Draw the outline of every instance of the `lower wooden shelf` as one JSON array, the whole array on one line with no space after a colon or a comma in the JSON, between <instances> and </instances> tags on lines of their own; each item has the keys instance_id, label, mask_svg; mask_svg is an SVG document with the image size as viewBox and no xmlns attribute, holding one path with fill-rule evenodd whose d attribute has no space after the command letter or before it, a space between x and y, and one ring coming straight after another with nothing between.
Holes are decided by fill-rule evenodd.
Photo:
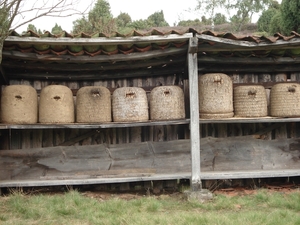
<instances>
[{"instance_id":1,"label":"lower wooden shelf","mask_svg":"<svg viewBox=\"0 0 300 225\"><path fill-rule=\"evenodd\" d=\"M191 149L190 140L180 140L160 142L147 142L120 144L106 144L82 146L61 146L45 148L10 150L0 150L0 187L25 186L37 186L76 185L110 183L131 182L159 180L191 179ZM200 159L201 165L201 171L200 178L204 180L223 179L239 179L300 176L300 144L299 139L268 140L256 139L251 136L238 136L240 137L218 138L209 137L201 139Z\"/></svg>"}]
</instances>

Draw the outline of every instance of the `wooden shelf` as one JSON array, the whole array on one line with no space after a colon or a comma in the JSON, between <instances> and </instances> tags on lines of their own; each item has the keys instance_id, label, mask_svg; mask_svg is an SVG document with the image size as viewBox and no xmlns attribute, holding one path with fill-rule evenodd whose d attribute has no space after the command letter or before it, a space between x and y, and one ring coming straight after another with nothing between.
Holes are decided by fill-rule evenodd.
<instances>
[{"instance_id":1,"label":"wooden shelf","mask_svg":"<svg viewBox=\"0 0 300 225\"><path fill-rule=\"evenodd\" d=\"M288 118L272 117L268 117L250 118L246 118L232 117L234 118L215 119L200 119L200 124L219 123L277 123L296 122L300 122L300 117L294 118Z\"/></svg>"},{"instance_id":2,"label":"wooden shelf","mask_svg":"<svg viewBox=\"0 0 300 225\"><path fill-rule=\"evenodd\" d=\"M33 124L0 124L0 129L90 129L111 128L122 128L131 127L150 126L169 125L173 125L188 124L190 120L188 119L184 119L180 120L176 120L160 121L156 121L134 122L122 122L100 123L80 123L58 124L39 124L41 123Z\"/></svg>"},{"instance_id":3,"label":"wooden shelf","mask_svg":"<svg viewBox=\"0 0 300 225\"><path fill-rule=\"evenodd\" d=\"M156 121L151 121L151 120L143 122L122 122L100 123L79 123L57 124L39 124L41 123L33 124L0 124L0 130L3 129L90 129L113 128L119 128L132 127L149 126L172 125L190 124L190 119L182 119L180 120ZM216 119L200 119L200 124L206 124L229 123L279 123L296 122L300 122L300 118L285 118L273 117L251 118L244 118L232 117L234 118Z\"/></svg>"},{"instance_id":4,"label":"wooden shelf","mask_svg":"<svg viewBox=\"0 0 300 225\"><path fill-rule=\"evenodd\" d=\"M118 177L110 178L105 177L95 178L90 178L84 177L76 179L69 179L62 176L61 179L52 179L18 180L8 180L0 181L0 187L19 187L42 186L65 185L78 185L101 184L117 183L130 182L145 181L164 180L190 179L191 175L192 174L188 172L182 173L177 172L173 174L158 174L139 176ZM292 169L287 170L270 170L248 171L217 171L201 172L201 180L234 179L240 179L259 178L282 177L288 177L299 176L300 170Z\"/></svg>"}]
</instances>

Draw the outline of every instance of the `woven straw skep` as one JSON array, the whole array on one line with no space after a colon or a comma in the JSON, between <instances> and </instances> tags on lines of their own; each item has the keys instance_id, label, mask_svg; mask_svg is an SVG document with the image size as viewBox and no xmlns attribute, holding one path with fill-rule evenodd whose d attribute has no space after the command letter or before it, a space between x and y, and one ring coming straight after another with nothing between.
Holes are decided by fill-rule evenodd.
<instances>
[{"instance_id":1,"label":"woven straw skep","mask_svg":"<svg viewBox=\"0 0 300 225\"><path fill-rule=\"evenodd\" d=\"M270 97L270 112L271 116L280 117L299 117L300 115L300 84L296 83L280 83L274 85L271 90Z\"/></svg>"},{"instance_id":2,"label":"woven straw skep","mask_svg":"<svg viewBox=\"0 0 300 225\"><path fill-rule=\"evenodd\" d=\"M180 87L176 86L158 86L160 87L156 87L151 91L150 96L150 116L151 120L164 120L181 119L185 118L185 114L184 95L183 91Z\"/></svg>"},{"instance_id":3,"label":"woven straw skep","mask_svg":"<svg viewBox=\"0 0 300 225\"><path fill-rule=\"evenodd\" d=\"M211 73L200 76L199 81L199 104L200 118L211 119L226 118L233 117L234 113L233 112L233 86L231 78L227 75L222 73Z\"/></svg>"},{"instance_id":4,"label":"woven straw skep","mask_svg":"<svg viewBox=\"0 0 300 225\"><path fill-rule=\"evenodd\" d=\"M137 87L123 87L116 89L113 93L112 99L112 103L113 121L118 122L132 122L145 121L149 120L148 103L147 96L145 90L141 88Z\"/></svg>"},{"instance_id":5,"label":"woven straw skep","mask_svg":"<svg viewBox=\"0 0 300 225\"><path fill-rule=\"evenodd\" d=\"M74 105L73 94L71 90L67 87L62 85L50 85L43 88L40 95L39 114L39 123L73 123L75 119L74 112Z\"/></svg>"},{"instance_id":6,"label":"woven straw skep","mask_svg":"<svg viewBox=\"0 0 300 225\"><path fill-rule=\"evenodd\" d=\"M1 119L3 123L18 124L32 124L37 123L38 119L38 99L36 91L33 87L25 85L12 85L4 88L1 98Z\"/></svg>"},{"instance_id":7,"label":"woven straw skep","mask_svg":"<svg viewBox=\"0 0 300 225\"><path fill-rule=\"evenodd\" d=\"M236 117L264 117L268 115L267 100L266 92L264 87L261 85L246 85L244 86L239 86L234 88L234 112Z\"/></svg>"},{"instance_id":8,"label":"woven straw skep","mask_svg":"<svg viewBox=\"0 0 300 225\"><path fill-rule=\"evenodd\" d=\"M99 86L86 86L88 87L83 87L78 90L76 97L76 121L80 123L84 122L88 123L99 122L112 122L111 109L111 94L109 90L105 87Z\"/></svg>"}]
</instances>

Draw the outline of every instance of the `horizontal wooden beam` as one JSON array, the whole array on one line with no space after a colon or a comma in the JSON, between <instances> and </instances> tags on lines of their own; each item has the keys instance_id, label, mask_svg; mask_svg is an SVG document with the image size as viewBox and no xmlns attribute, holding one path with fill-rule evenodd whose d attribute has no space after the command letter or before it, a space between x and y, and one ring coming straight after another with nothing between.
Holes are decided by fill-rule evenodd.
<instances>
[{"instance_id":1,"label":"horizontal wooden beam","mask_svg":"<svg viewBox=\"0 0 300 225\"><path fill-rule=\"evenodd\" d=\"M266 74L275 73L279 73L284 72L282 73L291 72L299 72L300 70L300 64L285 64L265 65L259 64L255 65L255 64L250 65L245 65L237 63L236 65L230 65L219 64L217 67L216 64L207 64L199 63L198 70L199 72L204 73L212 73L216 72L225 73L268 73Z\"/></svg>"},{"instance_id":2,"label":"horizontal wooden beam","mask_svg":"<svg viewBox=\"0 0 300 225\"><path fill-rule=\"evenodd\" d=\"M54 81L59 80L67 81L84 80L92 80L115 79L123 78L142 77L147 77L169 75L179 74L178 75L184 74L184 69L180 64L175 66L173 65L169 67L159 68L153 68L130 70L100 71L94 71L90 73L78 71L77 72L73 71L69 72L59 71L26 71L10 70L10 74L7 74L8 79L29 79L50 80L50 79Z\"/></svg>"},{"instance_id":3,"label":"horizontal wooden beam","mask_svg":"<svg viewBox=\"0 0 300 225\"><path fill-rule=\"evenodd\" d=\"M3 50L2 54L4 59L6 58L26 60L57 62L90 63L108 62L113 63L120 61L142 60L160 57L172 55L176 55L185 54L187 50L187 46L179 48L170 48L163 50L156 50L144 52L136 52L128 54L101 55L97 55L92 57L87 55L76 56L70 55L62 55L58 56L53 54L45 54L41 55L34 53L26 53L18 51L8 50Z\"/></svg>"},{"instance_id":4,"label":"horizontal wooden beam","mask_svg":"<svg viewBox=\"0 0 300 225\"><path fill-rule=\"evenodd\" d=\"M179 35L175 34L163 35L139 36L123 37L111 37L107 38L105 37L85 38L81 38L73 37L75 38L65 37L61 37L57 38L51 37L45 37L41 38L37 37L28 37L8 36L5 40L4 44L16 44L14 43L21 44L19 43L26 44L36 44L59 45L114 45L131 44L154 43L180 41L187 40L194 35L191 33L184 33L186 34Z\"/></svg>"},{"instance_id":5,"label":"horizontal wooden beam","mask_svg":"<svg viewBox=\"0 0 300 225\"><path fill-rule=\"evenodd\" d=\"M291 49L296 47L300 47L300 38L294 38L288 41L281 40L277 40L277 41L273 43L260 41L259 43L252 41L236 40L225 38L217 37L209 35L201 34L197 34L196 36L199 40L200 45L198 46L198 50L201 51L209 51L213 52L214 51L247 51L260 50Z\"/></svg>"},{"instance_id":6,"label":"horizontal wooden beam","mask_svg":"<svg viewBox=\"0 0 300 225\"><path fill-rule=\"evenodd\" d=\"M58 124L39 124L41 123L33 124L1 124L0 122L0 130L3 129L91 129L112 128L121 128L132 127L151 126L172 125L176 125L187 124L189 123L189 119L183 119L179 120L157 121L148 120L150 121L140 122L121 122L99 123L88 123L90 124L82 123Z\"/></svg>"},{"instance_id":7,"label":"horizontal wooden beam","mask_svg":"<svg viewBox=\"0 0 300 225\"><path fill-rule=\"evenodd\" d=\"M218 56L220 57L206 56L199 56L198 54L198 63L220 64L234 64L232 65L240 64L251 65L255 64L256 65L261 64L266 65L287 64L299 64L300 62L300 57L249 57L244 58L240 57L224 57Z\"/></svg>"},{"instance_id":8,"label":"horizontal wooden beam","mask_svg":"<svg viewBox=\"0 0 300 225\"><path fill-rule=\"evenodd\" d=\"M143 69L145 68L160 67L158 66L164 67L167 65L176 65L181 64L185 65L186 59L182 57L173 57L171 56L166 58L153 59L137 61L130 62L130 61L114 63L108 62L110 63L86 63L82 64L78 63L60 63L48 62L42 63L39 61L28 61L20 60L16 61L7 59L2 61L2 65L6 70L11 69L23 70L42 71L91 71L119 70ZM16 68L16 62L19 66Z\"/></svg>"}]
</instances>

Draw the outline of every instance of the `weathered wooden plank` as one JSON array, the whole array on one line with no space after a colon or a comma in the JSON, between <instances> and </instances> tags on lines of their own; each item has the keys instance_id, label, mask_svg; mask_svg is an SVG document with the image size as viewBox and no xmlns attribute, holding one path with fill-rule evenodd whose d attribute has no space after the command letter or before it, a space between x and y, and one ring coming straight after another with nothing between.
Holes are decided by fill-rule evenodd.
<instances>
[{"instance_id":1,"label":"weathered wooden plank","mask_svg":"<svg viewBox=\"0 0 300 225\"><path fill-rule=\"evenodd\" d=\"M197 57L197 53L189 53L187 57L188 57L188 63L189 85L189 90L190 102L194 103L190 105L190 124L191 140L190 138L191 146L191 164L192 170L191 183L191 187L192 191L197 191L202 189L200 170L200 154L199 150L200 148L200 144L199 113L198 85L198 72ZM190 38L190 45L194 46L193 45L199 41L195 38Z\"/></svg>"},{"instance_id":2,"label":"weathered wooden plank","mask_svg":"<svg viewBox=\"0 0 300 225\"><path fill-rule=\"evenodd\" d=\"M37 44L60 45L111 45L130 44L149 43L149 42L153 43L179 41L187 40L194 35L191 33L187 33L179 35L177 34L161 35L142 36L120 37L112 37L108 38L104 37L90 38L80 38L60 37L56 38L46 37L41 38L35 37L28 37L8 36L5 40L5 44L23 43L30 44Z\"/></svg>"},{"instance_id":3,"label":"weathered wooden plank","mask_svg":"<svg viewBox=\"0 0 300 225\"><path fill-rule=\"evenodd\" d=\"M283 49L287 49L294 48L295 46L299 46L300 42L300 39L296 40L290 41L292 42L282 40L278 40L274 43L270 43L262 42L258 43L246 41L239 40L235 40L224 38L217 37L209 35L203 34L196 34L197 38L202 41L206 41L215 42L213 49L211 46L203 45L199 46L199 51L228 51L229 48L232 51L243 51L264 50Z\"/></svg>"},{"instance_id":4,"label":"weathered wooden plank","mask_svg":"<svg viewBox=\"0 0 300 225\"><path fill-rule=\"evenodd\" d=\"M104 62L116 62L123 61L142 60L160 57L169 56L167 55L185 54L187 50L187 47L180 48L170 48L162 50L156 50L139 53L134 52L129 55L120 54L110 55L98 55L91 57L87 55L78 56L66 55L62 55L58 57L56 55L50 54L39 55L35 53L25 53L17 51L10 51L4 50L2 53L4 58L10 58L24 60L32 60L36 61L37 60L41 61L66 62L81 63L88 62L92 63L93 62L97 63Z\"/></svg>"},{"instance_id":5,"label":"weathered wooden plank","mask_svg":"<svg viewBox=\"0 0 300 225\"><path fill-rule=\"evenodd\" d=\"M267 66L271 66L275 64L290 64L299 63L300 61L300 57L275 57L277 58L271 57L264 57L266 58L256 57L247 58L237 57L225 57L203 56L199 56L198 59L198 63L203 64L203 63L224 64L237 64L254 65L263 64Z\"/></svg>"},{"instance_id":6,"label":"weathered wooden plank","mask_svg":"<svg viewBox=\"0 0 300 225\"><path fill-rule=\"evenodd\" d=\"M106 184L113 181L107 178L118 180L123 180L124 176L128 178L134 177L135 181L139 181L145 177L162 176L165 174L173 174L168 178L180 177L182 173L190 174L191 169L190 146L190 140L178 140L167 142L149 142L114 145L99 145L72 147L56 147L33 149L11 150L0 150L0 186L9 183L26 181L33 182L38 182L42 180L52 179L55 185L61 180L81 180L82 184L90 182L97 177L100 183L104 181L100 179L107 176ZM300 139L269 140L253 139L251 135L245 137L209 138L201 138L201 174L211 174L206 178L215 179L225 174L229 177L239 176L248 179L247 175L252 174L256 177L263 176L277 176L278 171L299 171L300 143ZM219 174L214 177L212 174ZM126 172L121 173L122 169Z\"/></svg>"}]
</instances>

